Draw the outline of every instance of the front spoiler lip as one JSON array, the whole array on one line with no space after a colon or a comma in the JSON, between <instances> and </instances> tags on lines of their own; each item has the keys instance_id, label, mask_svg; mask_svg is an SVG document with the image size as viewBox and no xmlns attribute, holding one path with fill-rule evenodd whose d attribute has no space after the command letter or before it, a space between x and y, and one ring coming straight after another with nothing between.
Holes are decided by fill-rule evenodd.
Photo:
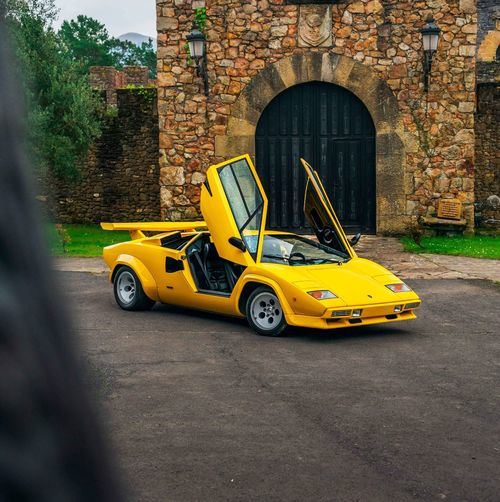
<instances>
[{"instance_id":1,"label":"front spoiler lip","mask_svg":"<svg viewBox=\"0 0 500 502\"><path fill-rule=\"evenodd\" d=\"M333 329L361 327L370 325L409 321L417 318L413 310L409 310L399 314L389 314L395 317L388 320L385 315L358 318L346 317L332 318L298 315L286 315L287 323L291 326L302 327L312 329L329 330ZM350 323L350 321L355 319L356 323Z\"/></svg>"},{"instance_id":2,"label":"front spoiler lip","mask_svg":"<svg viewBox=\"0 0 500 502\"><path fill-rule=\"evenodd\" d=\"M362 310L363 314L360 318L364 318L365 311L383 310L387 309L389 311L386 315L394 313L394 307L401 305L404 307L405 305L418 302L419 306L410 310L414 310L420 307L422 302L418 299L413 300L404 300L395 302L377 303L370 304L349 306L335 307L328 307L320 318L331 318L333 311L346 310L354 311L355 310ZM346 318L351 318L351 316L346 316Z\"/></svg>"},{"instance_id":3,"label":"front spoiler lip","mask_svg":"<svg viewBox=\"0 0 500 502\"><path fill-rule=\"evenodd\" d=\"M381 303L336 307L328 307L321 315L315 316L311 315L291 314L286 315L287 323L293 326L307 327L321 329L332 329L343 328L402 321L417 319L413 309L397 313L394 312L394 307L398 305L404 305L411 303L421 302L420 298L412 301L409 300L396 302ZM333 311L344 310L363 310L361 317L344 316L342 317L332 317ZM389 319L385 316L392 316Z\"/></svg>"}]
</instances>

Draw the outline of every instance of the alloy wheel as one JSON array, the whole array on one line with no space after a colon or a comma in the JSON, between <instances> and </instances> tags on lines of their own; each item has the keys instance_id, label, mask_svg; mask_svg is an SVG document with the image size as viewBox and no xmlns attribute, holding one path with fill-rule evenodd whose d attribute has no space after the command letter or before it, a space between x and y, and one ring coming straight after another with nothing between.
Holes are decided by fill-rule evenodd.
<instances>
[{"instance_id":1,"label":"alloy wheel","mask_svg":"<svg viewBox=\"0 0 500 502\"><path fill-rule=\"evenodd\" d=\"M266 331L274 329L281 323L283 316L283 312L278 299L273 293L267 292L262 292L254 298L250 307L250 312L253 320L259 328Z\"/></svg>"}]
</instances>

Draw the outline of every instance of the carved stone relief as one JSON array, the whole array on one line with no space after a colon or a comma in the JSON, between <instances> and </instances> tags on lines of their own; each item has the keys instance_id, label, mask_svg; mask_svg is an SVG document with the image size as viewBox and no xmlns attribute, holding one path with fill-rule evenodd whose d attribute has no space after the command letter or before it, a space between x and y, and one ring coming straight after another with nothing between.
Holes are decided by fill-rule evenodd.
<instances>
[{"instance_id":1,"label":"carved stone relief","mask_svg":"<svg viewBox=\"0 0 500 502\"><path fill-rule=\"evenodd\" d=\"M300 5L299 26L298 32L299 40L298 46L302 47L328 47L332 45L332 23L331 6L327 5L315 5Z\"/></svg>"}]
</instances>

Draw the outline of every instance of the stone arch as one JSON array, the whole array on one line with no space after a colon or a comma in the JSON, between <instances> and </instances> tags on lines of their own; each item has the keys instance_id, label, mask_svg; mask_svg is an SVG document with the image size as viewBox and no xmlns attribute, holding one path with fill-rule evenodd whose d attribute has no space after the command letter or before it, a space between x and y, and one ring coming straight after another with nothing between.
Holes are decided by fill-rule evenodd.
<instances>
[{"instance_id":1,"label":"stone arch","mask_svg":"<svg viewBox=\"0 0 500 502\"><path fill-rule=\"evenodd\" d=\"M500 44L500 31L498 30L487 32L487 34L479 47L477 56L479 62L494 62L497 58L497 52L499 48Z\"/></svg>"},{"instance_id":2,"label":"stone arch","mask_svg":"<svg viewBox=\"0 0 500 502\"><path fill-rule=\"evenodd\" d=\"M377 232L390 233L398 233L403 231L407 225L406 210L405 175L405 136L396 98L385 81L379 78L369 67L344 56L327 53L295 54L268 66L255 76L243 90L231 108L226 135L216 137L215 148L215 156L227 158L244 153L255 154L255 134L258 121L263 111L275 96L291 86L312 81L323 81L339 85L349 90L361 99L370 112L376 128Z\"/></svg>"}]
</instances>

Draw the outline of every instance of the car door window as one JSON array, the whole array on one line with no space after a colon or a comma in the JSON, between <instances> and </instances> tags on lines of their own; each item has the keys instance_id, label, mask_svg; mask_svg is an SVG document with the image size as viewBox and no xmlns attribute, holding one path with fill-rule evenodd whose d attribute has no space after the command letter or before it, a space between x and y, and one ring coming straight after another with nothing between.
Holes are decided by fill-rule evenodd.
<instances>
[{"instance_id":1,"label":"car door window","mask_svg":"<svg viewBox=\"0 0 500 502\"><path fill-rule=\"evenodd\" d=\"M222 167L219 172L219 176L241 237L254 260L256 260L262 222L264 207L264 201L254 176L245 158Z\"/></svg>"},{"instance_id":2,"label":"car door window","mask_svg":"<svg viewBox=\"0 0 500 502\"><path fill-rule=\"evenodd\" d=\"M342 253L354 257L355 253L349 245L346 235L337 217L319 176L305 160L301 158L301 162L306 172L307 180L304 203L304 211L307 219L311 225L318 239L322 244L330 247Z\"/></svg>"}]
</instances>

